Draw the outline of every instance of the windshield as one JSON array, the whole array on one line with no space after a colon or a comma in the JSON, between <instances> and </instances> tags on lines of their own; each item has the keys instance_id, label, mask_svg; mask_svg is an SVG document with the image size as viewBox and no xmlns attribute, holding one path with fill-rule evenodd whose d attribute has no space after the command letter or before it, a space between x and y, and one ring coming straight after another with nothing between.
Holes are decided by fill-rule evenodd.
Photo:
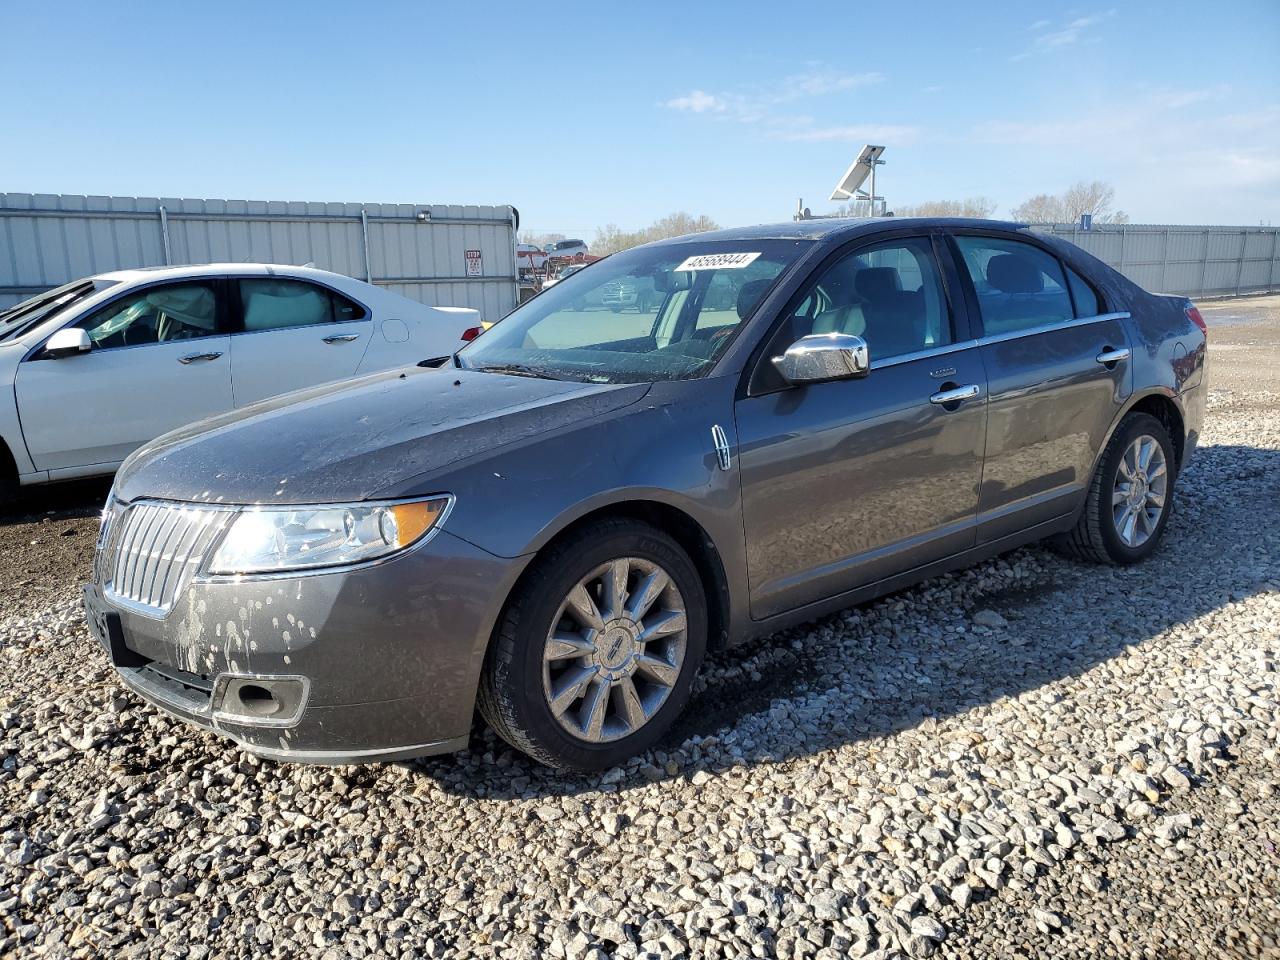
<instances>
[{"instance_id":1,"label":"windshield","mask_svg":"<svg viewBox=\"0 0 1280 960\"><path fill-rule=\"evenodd\" d=\"M457 363L465 368L596 382L645 382L702 377L711 370L747 317L784 270L802 254L811 241L769 240L692 242L634 249L608 257L569 274L502 320L460 352Z\"/></svg>"},{"instance_id":2,"label":"windshield","mask_svg":"<svg viewBox=\"0 0 1280 960\"><path fill-rule=\"evenodd\" d=\"M80 279L32 297L0 312L0 342L16 339L37 325L98 291L110 285L115 281Z\"/></svg>"}]
</instances>

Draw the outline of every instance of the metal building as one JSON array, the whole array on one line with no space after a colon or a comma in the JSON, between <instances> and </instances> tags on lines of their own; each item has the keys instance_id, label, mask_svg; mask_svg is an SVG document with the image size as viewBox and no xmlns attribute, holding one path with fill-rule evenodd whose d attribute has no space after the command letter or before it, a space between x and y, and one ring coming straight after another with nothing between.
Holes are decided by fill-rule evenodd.
<instances>
[{"instance_id":1,"label":"metal building","mask_svg":"<svg viewBox=\"0 0 1280 960\"><path fill-rule=\"evenodd\" d=\"M1280 291L1280 227L1257 227L1162 225L1094 225L1086 231L1078 225L1033 225L1031 229L1064 237L1108 264L1148 291L1197 297L1231 296Z\"/></svg>"},{"instance_id":2,"label":"metal building","mask_svg":"<svg viewBox=\"0 0 1280 960\"><path fill-rule=\"evenodd\" d=\"M419 204L376 204L182 199L0 193L0 309L39 292L83 276L123 268L172 264L223 262L313 263L318 267L372 282L427 304L475 307L486 320L497 320L517 305L517 283L514 250L518 220L511 206Z\"/></svg>"}]
</instances>

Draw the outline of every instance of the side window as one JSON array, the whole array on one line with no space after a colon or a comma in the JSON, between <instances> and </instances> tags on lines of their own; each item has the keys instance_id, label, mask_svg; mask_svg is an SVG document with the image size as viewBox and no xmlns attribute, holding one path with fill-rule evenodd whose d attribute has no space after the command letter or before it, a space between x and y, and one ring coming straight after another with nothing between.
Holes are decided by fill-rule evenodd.
<instances>
[{"instance_id":1,"label":"side window","mask_svg":"<svg viewBox=\"0 0 1280 960\"><path fill-rule=\"evenodd\" d=\"M207 283L180 283L150 287L125 295L79 321L76 326L86 329L93 350L108 349L206 337L218 333L215 286Z\"/></svg>"},{"instance_id":2,"label":"side window","mask_svg":"<svg viewBox=\"0 0 1280 960\"><path fill-rule=\"evenodd\" d=\"M984 333L988 335L1010 333L1073 319L1074 314L1062 267L1057 258L1034 246L1020 241L983 237L957 236L956 241L974 286L982 316Z\"/></svg>"},{"instance_id":3,"label":"side window","mask_svg":"<svg viewBox=\"0 0 1280 960\"><path fill-rule=\"evenodd\" d=\"M929 239L923 237L890 241L852 253L825 269L802 298L803 305L792 317L793 338L809 333L847 333L865 338L873 362L953 343L953 330L949 310Z\"/></svg>"},{"instance_id":4,"label":"side window","mask_svg":"<svg viewBox=\"0 0 1280 960\"><path fill-rule=\"evenodd\" d=\"M334 291L328 291L332 303L335 322L343 322L364 319L366 314L365 308Z\"/></svg>"},{"instance_id":5,"label":"side window","mask_svg":"<svg viewBox=\"0 0 1280 960\"><path fill-rule=\"evenodd\" d=\"M1066 271L1069 285L1075 308L1075 315L1078 319L1096 316L1103 312L1097 293L1076 271L1067 266Z\"/></svg>"},{"instance_id":6,"label":"side window","mask_svg":"<svg viewBox=\"0 0 1280 960\"><path fill-rule=\"evenodd\" d=\"M273 278L252 278L238 280L244 328L245 333L331 323L363 318L364 310L348 299L325 288L300 280Z\"/></svg>"}]
</instances>

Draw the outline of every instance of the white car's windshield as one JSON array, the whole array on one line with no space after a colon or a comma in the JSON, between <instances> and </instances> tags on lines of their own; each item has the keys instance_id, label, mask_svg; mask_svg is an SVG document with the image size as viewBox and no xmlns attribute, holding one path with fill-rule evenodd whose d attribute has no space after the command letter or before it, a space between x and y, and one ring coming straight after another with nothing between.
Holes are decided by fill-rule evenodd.
<instances>
[{"instance_id":1,"label":"white car's windshield","mask_svg":"<svg viewBox=\"0 0 1280 960\"><path fill-rule=\"evenodd\" d=\"M709 372L746 319L781 274L805 251L811 241L771 240L699 241L633 249L562 275L560 280L472 342L458 356L458 364L464 368L595 382L643 382L700 377Z\"/></svg>"},{"instance_id":2,"label":"white car's windshield","mask_svg":"<svg viewBox=\"0 0 1280 960\"><path fill-rule=\"evenodd\" d=\"M38 324L113 283L115 281L80 279L32 297L0 312L0 342L17 338Z\"/></svg>"}]
</instances>

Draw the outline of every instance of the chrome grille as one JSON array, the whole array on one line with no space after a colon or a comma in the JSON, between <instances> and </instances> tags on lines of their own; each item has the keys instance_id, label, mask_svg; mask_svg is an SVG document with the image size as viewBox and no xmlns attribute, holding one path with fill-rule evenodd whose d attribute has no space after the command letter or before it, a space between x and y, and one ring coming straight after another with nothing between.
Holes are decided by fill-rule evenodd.
<instances>
[{"instance_id":1,"label":"chrome grille","mask_svg":"<svg viewBox=\"0 0 1280 960\"><path fill-rule=\"evenodd\" d=\"M99 568L107 595L157 616L167 615L179 593L203 559L231 515L228 511L183 504L143 501L109 513Z\"/></svg>"}]
</instances>

